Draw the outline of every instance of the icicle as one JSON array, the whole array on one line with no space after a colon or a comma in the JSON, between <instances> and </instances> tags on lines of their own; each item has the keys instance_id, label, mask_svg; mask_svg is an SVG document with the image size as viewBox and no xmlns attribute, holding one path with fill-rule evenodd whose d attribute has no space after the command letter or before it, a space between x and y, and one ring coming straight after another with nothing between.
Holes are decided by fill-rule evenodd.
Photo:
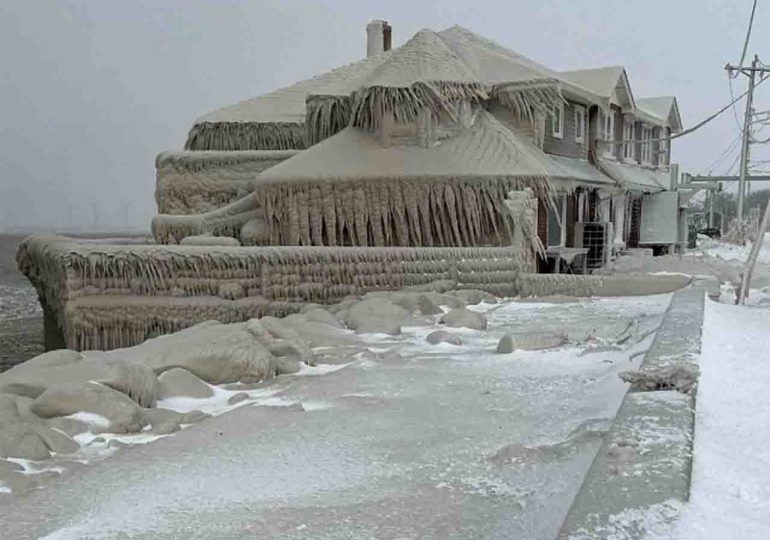
<instances>
[{"instance_id":1,"label":"icicle","mask_svg":"<svg viewBox=\"0 0 770 540\"><path fill-rule=\"evenodd\" d=\"M368 223L366 194L363 186L355 186L353 193L354 205L353 203L356 243L358 246L368 246Z\"/></svg>"}]
</instances>

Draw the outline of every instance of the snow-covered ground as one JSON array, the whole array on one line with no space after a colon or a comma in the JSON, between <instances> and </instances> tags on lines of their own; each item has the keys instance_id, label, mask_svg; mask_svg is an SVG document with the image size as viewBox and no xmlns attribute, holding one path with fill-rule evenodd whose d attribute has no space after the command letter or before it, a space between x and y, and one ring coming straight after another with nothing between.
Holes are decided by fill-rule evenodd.
<instances>
[{"instance_id":1,"label":"snow-covered ground","mask_svg":"<svg viewBox=\"0 0 770 540\"><path fill-rule=\"evenodd\" d=\"M770 416L770 309L730 305L707 301L705 312L699 385L697 400L693 466L690 501L685 504L673 501L640 511L634 510L619 518L635 520L645 525L648 540L765 540L770 537Z\"/></svg>"},{"instance_id":2,"label":"snow-covered ground","mask_svg":"<svg viewBox=\"0 0 770 540\"><path fill-rule=\"evenodd\" d=\"M616 373L638 366L669 301L670 295L625 298L585 299L560 303L518 302L473 306L488 315L488 330L457 330L463 345L428 345L424 336L439 325L406 327L400 336L364 335L369 351L345 366L316 366L291 376L282 376L250 391L250 399L230 407L225 399L236 389L219 391L208 401L179 400L160 404L178 410L198 409L220 415L150 443L143 434L121 437L130 448L111 448L111 455L64 473L49 485L7 503L0 515L2 538L35 537L68 538L202 538L223 537L304 538L554 538L599 444L626 390ZM503 333L567 329L569 342L557 349L495 354L494 349ZM106 442L94 440L84 446L100 454Z\"/></svg>"},{"instance_id":3,"label":"snow-covered ground","mask_svg":"<svg viewBox=\"0 0 770 540\"><path fill-rule=\"evenodd\" d=\"M706 538L753 540L765 540L770 537L770 310L726 305L708 302L705 313L700 382L697 401L693 472L690 503L685 506L673 538L684 540L700 540Z\"/></svg>"},{"instance_id":4,"label":"snow-covered ground","mask_svg":"<svg viewBox=\"0 0 770 540\"><path fill-rule=\"evenodd\" d=\"M745 263L747 260L752 248L751 243L741 246L711 239L705 236L699 236L698 243L698 248L706 254L713 257L718 257L725 260ZM757 261L763 264L770 264L770 233L766 233Z\"/></svg>"}]
</instances>

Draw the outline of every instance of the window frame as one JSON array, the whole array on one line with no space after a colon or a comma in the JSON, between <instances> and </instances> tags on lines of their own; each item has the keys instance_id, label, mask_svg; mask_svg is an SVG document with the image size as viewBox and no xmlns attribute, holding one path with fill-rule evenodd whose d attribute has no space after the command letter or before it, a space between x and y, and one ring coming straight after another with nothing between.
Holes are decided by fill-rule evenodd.
<instances>
[{"instance_id":1,"label":"window frame","mask_svg":"<svg viewBox=\"0 0 770 540\"><path fill-rule=\"evenodd\" d=\"M567 195L564 193L557 193L555 197L556 200L554 205L548 203L548 233L546 241L547 245L547 248L562 248L566 246L566 234L567 202ZM551 229L550 229L552 218L556 212L553 206L556 206L558 211L558 217L555 221L559 222L559 244L551 244Z\"/></svg>"},{"instance_id":2,"label":"window frame","mask_svg":"<svg viewBox=\"0 0 770 540\"><path fill-rule=\"evenodd\" d=\"M632 118L624 118L624 122L623 137L624 141L631 141L623 143L623 160L635 161L636 159L635 142L636 144L635 135L635 120Z\"/></svg>"},{"instance_id":3,"label":"window frame","mask_svg":"<svg viewBox=\"0 0 770 540\"><path fill-rule=\"evenodd\" d=\"M652 127L646 124L642 124L641 135L641 151L640 162L647 164L652 164Z\"/></svg>"},{"instance_id":4,"label":"window frame","mask_svg":"<svg viewBox=\"0 0 770 540\"><path fill-rule=\"evenodd\" d=\"M615 113L610 107L607 111L602 111L603 115L603 124L602 129L603 139L606 141L614 141ZM615 157L614 149L615 145L610 142L605 143L604 155L610 157Z\"/></svg>"},{"instance_id":5,"label":"window frame","mask_svg":"<svg viewBox=\"0 0 770 540\"><path fill-rule=\"evenodd\" d=\"M669 145L670 141L666 141L660 140L658 145L659 149L657 156L657 165L660 167L665 167L669 165L668 161ZM659 127L660 134L659 139L665 139L669 137L666 126Z\"/></svg>"},{"instance_id":6,"label":"window frame","mask_svg":"<svg viewBox=\"0 0 770 540\"><path fill-rule=\"evenodd\" d=\"M574 117L575 125L575 142L581 144L585 142L586 132L586 119L587 115L585 106L580 105L574 105L574 109L575 113Z\"/></svg>"},{"instance_id":7,"label":"window frame","mask_svg":"<svg viewBox=\"0 0 770 540\"><path fill-rule=\"evenodd\" d=\"M565 104L561 102L554 110L551 115L551 134L553 138L563 139L564 135L564 126ZM556 121L557 111L558 113L558 127Z\"/></svg>"}]
</instances>

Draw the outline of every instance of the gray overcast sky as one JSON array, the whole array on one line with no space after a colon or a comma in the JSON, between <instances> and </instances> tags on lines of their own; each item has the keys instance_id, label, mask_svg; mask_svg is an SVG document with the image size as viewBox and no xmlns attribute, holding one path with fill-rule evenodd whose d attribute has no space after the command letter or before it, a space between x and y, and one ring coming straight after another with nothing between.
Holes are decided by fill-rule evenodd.
<instances>
[{"instance_id":1,"label":"gray overcast sky","mask_svg":"<svg viewBox=\"0 0 770 540\"><path fill-rule=\"evenodd\" d=\"M37 225L54 229L70 225L123 224L126 218L132 227L147 228L154 211L154 157L161 150L181 148L194 119L205 112L306 78L365 56L365 24L376 17L391 21L395 46L402 43L421 28L441 29L458 23L555 69L562 70L624 64L636 97L676 94L686 128L730 101L724 64L739 60L752 0L564 0L438 1L282 0L2 0L0 10L0 227ZM690 172L703 172L739 134L730 110L703 130L675 143L673 158ZM750 50L770 63L770 0L759 0ZM756 108L770 108L770 85L758 91ZM723 173L736 156L732 152L714 172ZM745 77L735 80L736 95L745 91ZM766 148L756 148L755 159L770 159Z\"/></svg>"}]
</instances>

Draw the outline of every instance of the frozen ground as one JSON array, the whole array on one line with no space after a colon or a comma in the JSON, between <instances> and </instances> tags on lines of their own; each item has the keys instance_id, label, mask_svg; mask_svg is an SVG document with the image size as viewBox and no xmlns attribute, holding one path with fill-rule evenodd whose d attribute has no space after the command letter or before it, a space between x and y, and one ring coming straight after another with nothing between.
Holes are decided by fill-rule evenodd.
<instances>
[{"instance_id":1,"label":"frozen ground","mask_svg":"<svg viewBox=\"0 0 770 540\"><path fill-rule=\"evenodd\" d=\"M647 532L646 540L699 540L713 538L723 540L764 540L770 537L770 436L767 421L770 416L770 369L767 362L770 357L770 309L706 302L703 345L700 366L701 372L697 400L693 466L690 502L684 504L674 501L645 509L630 509L616 520L643 523Z\"/></svg>"},{"instance_id":2,"label":"frozen ground","mask_svg":"<svg viewBox=\"0 0 770 540\"><path fill-rule=\"evenodd\" d=\"M370 350L348 365L311 367L297 375L280 377L250 391L250 399L233 408L224 400L238 389L223 390L205 403L186 400L161 405L182 410L196 408L222 414L161 439L118 449L107 441L93 440L78 457L88 465L53 459L61 475L19 499L5 495L0 521L3 538L330 538L506 538L553 539L625 391L617 371L637 366L669 301L670 295L554 303L515 302L477 307L489 315L488 331L460 330L463 346L429 345L424 340L431 327L406 328L402 336L366 335ZM550 351L493 354L498 340L505 331L525 332L567 328L571 343ZM123 442L148 442L148 437L141 435Z\"/></svg>"},{"instance_id":3,"label":"frozen ground","mask_svg":"<svg viewBox=\"0 0 770 540\"><path fill-rule=\"evenodd\" d=\"M745 246L740 246L732 244L716 241L704 236L699 236L699 249L708 255L730 261L736 261L741 263L745 263L751 251L752 247L750 243ZM758 256L758 262L764 264L770 264L770 233L766 233L761 250Z\"/></svg>"},{"instance_id":4,"label":"frozen ground","mask_svg":"<svg viewBox=\"0 0 770 540\"><path fill-rule=\"evenodd\" d=\"M687 540L707 538L758 540L770 539L770 426L770 320L770 309L723 305L708 301L705 313L703 346L696 416L696 428L691 501L684 509L680 523L672 538Z\"/></svg>"}]
</instances>

